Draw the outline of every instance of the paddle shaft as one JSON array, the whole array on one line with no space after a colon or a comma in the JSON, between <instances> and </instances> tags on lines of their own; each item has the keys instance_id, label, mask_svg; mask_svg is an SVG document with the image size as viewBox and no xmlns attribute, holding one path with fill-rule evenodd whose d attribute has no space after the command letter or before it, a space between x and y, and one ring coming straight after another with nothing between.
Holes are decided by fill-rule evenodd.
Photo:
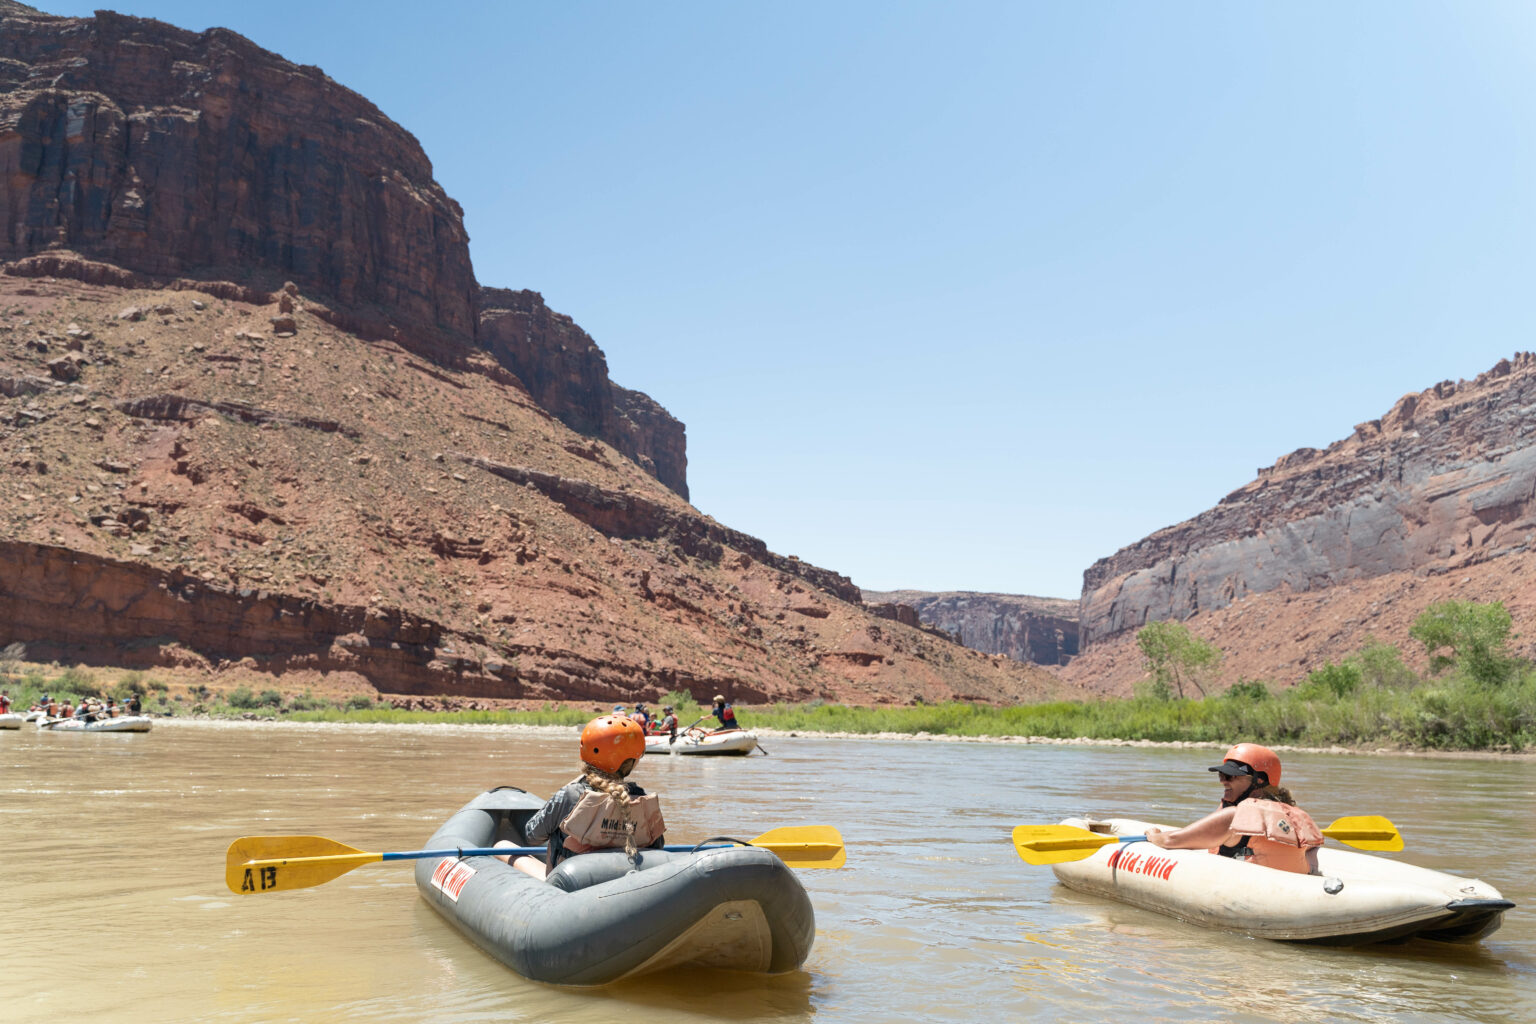
<instances>
[{"instance_id":1,"label":"paddle shaft","mask_svg":"<svg viewBox=\"0 0 1536 1024\"><path fill-rule=\"evenodd\" d=\"M456 848L385 852L375 855L361 855L357 853L295 858L276 858L264 860L253 860L245 862L246 867L258 868L296 863L314 864L356 862L364 856L377 861L393 861L447 857L465 858L475 856L544 856L548 850L543 846L533 847L484 847ZM669 845L659 848L668 852L693 852L697 850L721 849L737 845L725 843L699 845Z\"/></svg>"},{"instance_id":2,"label":"paddle shaft","mask_svg":"<svg viewBox=\"0 0 1536 1024\"><path fill-rule=\"evenodd\" d=\"M1014 845L1020 857L1028 863L1038 865L1063 863L1088 857L1103 847L1122 843L1147 841L1147 835L1119 836L1091 831L1073 826L1042 826L1020 825L1013 830ZM1321 835L1361 849L1380 851L1396 851L1404 848L1401 835L1390 821L1380 816L1352 816L1339 819L1319 831Z\"/></svg>"},{"instance_id":3,"label":"paddle shaft","mask_svg":"<svg viewBox=\"0 0 1536 1024\"><path fill-rule=\"evenodd\" d=\"M323 837L303 836L250 836L237 839L230 845L226 858L226 884L231 891L244 895L290 890L320 885L366 864L436 858L461 860L470 857L509 857L527 855L544 858L546 847L460 847L384 853L363 851ZM750 846L768 850L792 868L840 868L846 857L841 835L828 825L775 828L748 842L719 835L693 845L671 845L654 849L683 853Z\"/></svg>"}]
</instances>

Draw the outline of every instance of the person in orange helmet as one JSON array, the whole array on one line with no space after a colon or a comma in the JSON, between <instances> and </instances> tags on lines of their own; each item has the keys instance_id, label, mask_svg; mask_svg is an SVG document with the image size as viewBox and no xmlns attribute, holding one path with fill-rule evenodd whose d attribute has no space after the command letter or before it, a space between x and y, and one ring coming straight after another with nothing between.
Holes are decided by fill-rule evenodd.
<instances>
[{"instance_id":1,"label":"person in orange helmet","mask_svg":"<svg viewBox=\"0 0 1536 1024\"><path fill-rule=\"evenodd\" d=\"M1210 768L1222 783L1222 799L1220 809L1182 829L1164 831L1149 827L1146 841L1163 849L1208 849L1219 855L1247 859L1259 865L1297 873L1317 873L1316 850L1324 840L1312 818L1298 806L1288 790L1280 786L1282 768L1279 758L1271 749L1254 743L1239 743L1228 750L1221 763Z\"/></svg>"},{"instance_id":2,"label":"person in orange helmet","mask_svg":"<svg viewBox=\"0 0 1536 1024\"><path fill-rule=\"evenodd\" d=\"M529 855L498 857L521 871L541 880L566 857L599 849L622 848L632 859L640 848L659 848L665 845L664 825L658 798L626 779L645 752L645 734L639 723L616 713L595 718L582 729L579 744L583 770L580 776L560 789L529 819L524 832L530 842L547 844L543 862ZM514 845L506 840L496 845Z\"/></svg>"}]
</instances>

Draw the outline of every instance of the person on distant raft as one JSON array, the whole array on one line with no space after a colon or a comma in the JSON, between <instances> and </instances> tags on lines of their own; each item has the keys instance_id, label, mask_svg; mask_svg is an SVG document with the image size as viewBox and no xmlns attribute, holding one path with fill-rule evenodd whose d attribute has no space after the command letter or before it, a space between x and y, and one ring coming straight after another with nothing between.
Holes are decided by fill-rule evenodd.
<instances>
[{"instance_id":1,"label":"person on distant raft","mask_svg":"<svg viewBox=\"0 0 1536 1024\"><path fill-rule=\"evenodd\" d=\"M726 701L724 695L716 695L713 700L712 714L717 718L719 725L715 732L740 730L733 707Z\"/></svg>"},{"instance_id":2,"label":"person on distant raft","mask_svg":"<svg viewBox=\"0 0 1536 1024\"><path fill-rule=\"evenodd\" d=\"M1288 790L1280 786L1281 762L1271 749L1253 743L1239 743L1227 751L1221 764L1207 769L1217 774L1223 789L1221 809L1181 829L1163 831L1149 827L1146 841L1162 849L1208 849L1223 856L1249 859L1254 864L1302 874L1318 874L1316 851L1324 840L1312 818L1298 806Z\"/></svg>"},{"instance_id":3,"label":"person on distant raft","mask_svg":"<svg viewBox=\"0 0 1536 1024\"><path fill-rule=\"evenodd\" d=\"M136 694L131 694L125 701L123 706L127 713L131 715L135 715L139 714L141 707L140 697Z\"/></svg>"},{"instance_id":4,"label":"person on distant raft","mask_svg":"<svg viewBox=\"0 0 1536 1024\"><path fill-rule=\"evenodd\" d=\"M530 842L546 842L546 856L542 862L533 856L498 855L499 859L542 881L566 857L599 849L621 848L633 859L638 849L663 847L665 826L658 797L625 780L645 752L644 730L635 722L620 715L606 715L589 722L582 731L579 743L583 774L557 791L528 821L524 832ZM498 846L514 845L504 840Z\"/></svg>"},{"instance_id":5,"label":"person on distant raft","mask_svg":"<svg viewBox=\"0 0 1536 1024\"><path fill-rule=\"evenodd\" d=\"M642 702L635 702L635 711L630 715L630 719L640 724L643 732L648 730L651 721L651 717L646 709L646 705Z\"/></svg>"},{"instance_id":6,"label":"person on distant raft","mask_svg":"<svg viewBox=\"0 0 1536 1024\"><path fill-rule=\"evenodd\" d=\"M0 690L0 714L6 714L10 713L12 702L7 690Z\"/></svg>"},{"instance_id":7,"label":"person on distant raft","mask_svg":"<svg viewBox=\"0 0 1536 1024\"><path fill-rule=\"evenodd\" d=\"M669 736L669 742L675 742L677 733L678 723L673 707L669 705L662 708L662 714L658 720L653 721L648 731L652 735L660 735L665 734Z\"/></svg>"}]
</instances>

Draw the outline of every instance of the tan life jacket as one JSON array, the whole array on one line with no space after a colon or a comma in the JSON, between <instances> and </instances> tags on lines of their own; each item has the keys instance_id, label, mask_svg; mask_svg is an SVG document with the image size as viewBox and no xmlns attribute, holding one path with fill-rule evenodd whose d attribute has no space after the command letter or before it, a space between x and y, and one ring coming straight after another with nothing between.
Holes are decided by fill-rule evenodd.
<instances>
[{"instance_id":1,"label":"tan life jacket","mask_svg":"<svg viewBox=\"0 0 1536 1024\"><path fill-rule=\"evenodd\" d=\"M574 853L584 853L595 849L624 848L627 834L626 821L633 825L636 848L645 848L665 834L665 825L659 806L659 797L653 794L631 798L626 819L624 810L616 799L600 790L592 789L587 792L560 824L561 831L565 833L564 847Z\"/></svg>"},{"instance_id":2,"label":"tan life jacket","mask_svg":"<svg viewBox=\"0 0 1536 1024\"><path fill-rule=\"evenodd\" d=\"M1323 837L1308 814L1297 807L1277 801L1249 799L1238 804L1232 822L1231 831L1247 837L1252 862L1259 865L1304 874L1310 871L1306 851L1323 845Z\"/></svg>"}]
</instances>

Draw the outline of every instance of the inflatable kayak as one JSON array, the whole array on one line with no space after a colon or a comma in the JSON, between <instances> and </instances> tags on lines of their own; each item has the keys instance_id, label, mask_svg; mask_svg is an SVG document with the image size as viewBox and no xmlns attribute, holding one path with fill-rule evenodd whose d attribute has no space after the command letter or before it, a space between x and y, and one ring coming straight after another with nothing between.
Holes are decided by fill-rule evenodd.
<instances>
[{"instance_id":1,"label":"inflatable kayak","mask_svg":"<svg viewBox=\"0 0 1536 1024\"><path fill-rule=\"evenodd\" d=\"M114 718L98 718L89 721L75 718L39 719L37 723L39 728L52 731L119 732L149 732L153 721L147 716L122 716Z\"/></svg>"},{"instance_id":2,"label":"inflatable kayak","mask_svg":"<svg viewBox=\"0 0 1536 1024\"><path fill-rule=\"evenodd\" d=\"M568 858L541 882L490 856L421 859L415 866L415 881L423 899L474 943L524 977L551 984L592 986L682 965L777 974L798 969L809 954L814 938L814 914L808 895L793 871L772 852L758 847L742 846L687 852L640 850L633 866L622 851L599 851ZM505 786L479 796L453 815L428 843L429 850L485 848L504 838L521 847L528 844L522 828L544 801L521 790Z\"/></svg>"},{"instance_id":3,"label":"inflatable kayak","mask_svg":"<svg viewBox=\"0 0 1536 1024\"><path fill-rule=\"evenodd\" d=\"M26 719L25 713L7 713L5 714L0 714L0 729L19 729Z\"/></svg>"},{"instance_id":4,"label":"inflatable kayak","mask_svg":"<svg viewBox=\"0 0 1536 1024\"><path fill-rule=\"evenodd\" d=\"M1473 942L1498 929L1504 912L1516 905L1484 882L1374 856L1326 847L1318 850L1319 876L1285 872L1198 850L1163 850L1141 841L1104 846L1088 858L1051 865L1059 881L1071 889L1120 901L1189 922L1270 939L1340 945L1353 945L1418 937L1449 942ZM1165 828L1132 819L1097 820L1072 818L1061 823L1107 835L1143 835L1149 827Z\"/></svg>"},{"instance_id":5,"label":"inflatable kayak","mask_svg":"<svg viewBox=\"0 0 1536 1024\"><path fill-rule=\"evenodd\" d=\"M675 742L671 741L668 735L651 735L646 737L646 749L648 754L713 755L748 755L758 746L755 733L743 730L735 730L722 733L704 733L699 730L689 730L678 735Z\"/></svg>"}]
</instances>

